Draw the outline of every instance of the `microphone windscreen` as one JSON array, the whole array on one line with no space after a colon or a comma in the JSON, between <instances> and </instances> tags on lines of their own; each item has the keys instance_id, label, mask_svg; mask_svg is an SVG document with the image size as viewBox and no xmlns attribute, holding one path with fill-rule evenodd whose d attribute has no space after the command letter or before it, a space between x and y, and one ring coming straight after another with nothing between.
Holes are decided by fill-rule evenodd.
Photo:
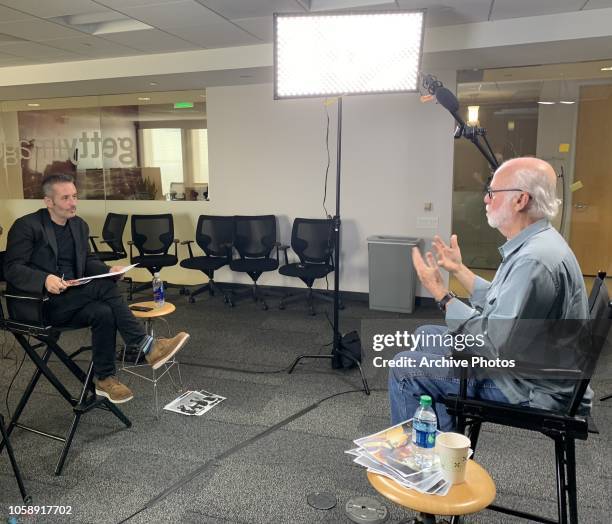
<instances>
[{"instance_id":1,"label":"microphone windscreen","mask_svg":"<svg viewBox=\"0 0 612 524\"><path fill-rule=\"evenodd\" d=\"M459 103L455 95L451 91L444 87L442 87L436 90L435 96L438 102L447 110L452 113L456 113L459 108Z\"/></svg>"}]
</instances>

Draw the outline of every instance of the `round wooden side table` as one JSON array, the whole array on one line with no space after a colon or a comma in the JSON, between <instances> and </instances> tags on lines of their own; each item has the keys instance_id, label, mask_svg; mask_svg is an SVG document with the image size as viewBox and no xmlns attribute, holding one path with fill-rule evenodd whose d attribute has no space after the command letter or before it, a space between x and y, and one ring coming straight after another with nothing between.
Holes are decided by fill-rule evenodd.
<instances>
[{"instance_id":1,"label":"round wooden side table","mask_svg":"<svg viewBox=\"0 0 612 524\"><path fill-rule=\"evenodd\" d=\"M496 490L494 482L486 470L472 460L467 460L466 481L451 487L447 495L443 496L421 493L415 490L402 486L390 478L371 472L367 473L368 480L375 490L388 499L399 505L416 511L420 513L419 517L424 524L436 524L435 515L446 515L457 516L475 513L484 509L492 503L496 495Z\"/></svg>"},{"instance_id":2,"label":"round wooden side table","mask_svg":"<svg viewBox=\"0 0 612 524\"><path fill-rule=\"evenodd\" d=\"M168 374L172 383L177 390L181 391L183 387L179 363L175 356L167 362L159 370L155 370L147 364L139 364L141 353L137 356L135 364L126 364L125 357L125 348L124 348L122 360L122 365L120 369L125 372L152 383L154 391L154 412L155 418L159 418L159 405L157 384L162 377ZM139 311L132 309L131 310L135 317L144 320L146 333L155 338L154 321L162 318L174 312L176 309L175 305L166 301L162 307L156 307L154 301L147 301L130 304L130 308L133 306L147 308L152 308L148 311ZM175 365L178 377L178 385L175 381L170 371ZM144 370L151 370L149 373Z\"/></svg>"}]
</instances>

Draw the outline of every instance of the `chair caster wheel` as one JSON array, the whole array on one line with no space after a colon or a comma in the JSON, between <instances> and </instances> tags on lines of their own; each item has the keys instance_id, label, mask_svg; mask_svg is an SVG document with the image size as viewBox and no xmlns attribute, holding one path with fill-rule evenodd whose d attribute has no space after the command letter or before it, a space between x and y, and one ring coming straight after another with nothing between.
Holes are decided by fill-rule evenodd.
<instances>
[{"instance_id":1,"label":"chair caster wheel","mask_svg":"<svg viewBox=\"0 0 612 524\"><path fill-rule=\"evenodd\" d=\"M269 308L267 304L263 304L262 309L265 311L267 311Z\"/></svg>"},{"instance_id":2,"label":"chair caster wheel","mask_svg":"<svg viewBox=\"0 0 612 524\"><path fill-rule=\"evenodd\" d=\"M286 306L285 308L285 305L281 304L280 303L278 307L280 311L281 310L285 310Z\"/></svg>"},{"instance_id":3,"label":"chair caster wheel","mask_svg":"<svg viewBox=\"0 0 612 524\"><path fill-rule=\"evenodd\" d=\"M195 303L195 298L192 296L190 296L189 299L189 303L191 303L191 304Z\"/></svg>"}]
</instances>

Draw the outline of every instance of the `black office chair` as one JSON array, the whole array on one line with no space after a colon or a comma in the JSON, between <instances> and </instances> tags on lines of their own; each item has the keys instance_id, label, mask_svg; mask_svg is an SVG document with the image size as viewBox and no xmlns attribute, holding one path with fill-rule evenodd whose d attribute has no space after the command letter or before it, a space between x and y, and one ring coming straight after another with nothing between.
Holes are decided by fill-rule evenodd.
<instances>
[{"instance_id":1,"label":"black office chair","mask_svg":"<svg viewBox=\"0 0 612 524\"><path fill-rule=\"evenodd\" d=\"M128 242L130 249L130 258L131 264L137 264L141 268L146 268L152 276L163 268L173 266L178 263L178 246L179 240L174 239L174 227L172 214L159 214L155 215L131 215L131 228L132 240ZM129 300L132 300L133 293L150 288L151 283L144 283L135 289L130 285ZM174 242L175 255L167 253ZM134 256L133 245L138 252L138 256ZM164 287L168 288L168 284L164 282ZM183 288L180 285L181 293Z\"/></svg>"},{"instance_id":2,"label":"black office chair","mask_svg":"<svg viewBox=\"0 0 612 524\"><path fill-rule=\"evenodd\" d=\"M576 380L571 399L563 411L552 411L483 400L475 400L467 398L467 382L469 370L461 367L461 384L459 396L447 396L443 401L449 413L457 418L458 431L463 432L469 427L468 434L471 440L471 447L475 452L482 423L487 422L539 432L553 440L555 444L557 487L558 522L562 524L577 524L578 520L576 482L575 439L586 440L589 432L596 432L588 425L588 418L577 414L580 405L607 339L611 325L612 313L612 305L605 283L605 273L599 273L589 298L591 342L583 359L581 369L545 369L541 367L519 362L512 372L553 380L566 379ZM554 522L549 519L517 510L496 505L490 505L488 509L540 522ZM462 360L466 357L454 353L453 358Z\"/></svg>"},{"instance_id":3,"label":"black office chair","mask_svg":"<svg viewBox=\"0 0 612 524\"><path fill-rule=\"evenodd\" d=\"M36 368L18 404L6 429L2 428L2 440L0 447L1 453L5 445L11 454L9 437L15 427L64 443L54 474L60 476L81 418L85 414L94 409L103 409L112 413L127 427L131 427L131 422L119 409L106 398L96 396L93 381L93 364L90 362L86 373L75 363L74 358L91 347L83 347L68 355L59 345L58 342L62 332L83 328L77 325L53 327L45 320L44 311L48 296L23 296L5 292L7 311L6 316L0 302L0 329L11 333L29 356ZM42 374L43 374L59 394L71 405L74 415L65 437L58 436L20 423L19 420ZM59 360L80 383L81 387L78 397L73 396L66 386L50 368L48 362L52 355L56 356ZM4 252L0 252L0 282L4 281L4 276L1 270L4 262ZM31 339L38 342L33 345Z\"/></svg>"},{"instance_id":4,"label":"black office chair","mask_svg":"<svg viewBox=\"0 0 612 524\"><path fill-rule=\"evenodd\" d=\"M233 305L230 296L222 290L214 280L214 272L224 266L229 264L231 260L234 231L234 216L219 216L201 215L198 220L195 241L204 252L205 256L194 256L192 249L192 240L180 243L188 246L190 258L180 261L181 267L202 271L210 280L204 285L193 291L189 295L189 301L194 304L196 296L207 290L212 297L215 293L222 294L226 303Z\"/></svg>"},{"instance_id":5,"label":"black office chair","mask_svg":"<svg viewBox=\"0 0 612 524\"><path fill-rule=\"evenodd\" d=\"M234 246L240 257L231 261L230 266L232 271L247 273L253 281L253 286L242 292L233 294L236 299L245 296L252 296L255 301L261 301L263 310L267 310L268 306L265 300L265 296L277 295L276 293L264 292L257 286L257 281L263 272L275 271L279 265L279 250L280 245L276 240L276 215L261 215L257 216L235 216ZM276 260L269 255L276 246Z\"/></svg>"},{"instance_id":6,"label":"black office chair","mask_svg":"<svg viewBox=\"0 0 612 524\"><path fill-rule=\"evenodd\" d=\"M127 254L123 244L123 235L128 216L124 214L108 213L105 220L102 231L102 243L106 244L110 249L110 251L100 251L95 240L100 237L96 236L90 236L89 238L93 249L98 258L103 262L119 260L127 258Z\"/></svg>"},{"instance_id":7,"label":"black office chair","mask_svg":"<svg viewBox=\"0 0 612 524\"><path fill-rule=\"evenodd\" d=\"M288 294L284 295L279 304L279 309L285 309L286 305L301 300L306 300L311 316L316 314L313 303L315 297L328 302L333 302L333 297L311 290L315 280L325 277L334 270L333 260L334 244L333 219L318 219L296 218L293 223L291 242L291 247L299 258L299 262L290 264L287 254L288 245L279 247L284 251L285 265L279 268L279 273L285 276L298 278L304 282L308 288L307 293L295 295Z\"/></svg>"}]
</instances>

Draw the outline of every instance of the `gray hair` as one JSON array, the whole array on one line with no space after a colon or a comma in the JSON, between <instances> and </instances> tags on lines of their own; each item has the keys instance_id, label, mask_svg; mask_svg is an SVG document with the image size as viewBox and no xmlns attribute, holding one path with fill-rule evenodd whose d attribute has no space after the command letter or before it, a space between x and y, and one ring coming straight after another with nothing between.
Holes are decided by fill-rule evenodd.
<instances>
[{"instance_id":1,"label":"gray hair","mask_svg":"<svg viewBox=\"0 0 612 524\"><path fill-rule=\"evenodd\" d=\"M541 170L524 168L518 170L513 173L515 182L519 188L528 193L531 197L526 208L526 213L532 218L536 220L544 218L551 220L558 214L559 207L562 202L556 195L556 184L551 184L548 177L542 175Z\"/></svg>"},{"instance_id":2,"label":"gray hair","mask_svg":"<svg viewBox=\"0 0 612 524\"><path fill-rule=\"evenodd\" d=\"M60 183L75 183L74 177L72 175L63 173L56 173L47 176L43 179L41 185L44 196L51 198L53 195L53 185Z\"/></svg>"}]
</instances>

